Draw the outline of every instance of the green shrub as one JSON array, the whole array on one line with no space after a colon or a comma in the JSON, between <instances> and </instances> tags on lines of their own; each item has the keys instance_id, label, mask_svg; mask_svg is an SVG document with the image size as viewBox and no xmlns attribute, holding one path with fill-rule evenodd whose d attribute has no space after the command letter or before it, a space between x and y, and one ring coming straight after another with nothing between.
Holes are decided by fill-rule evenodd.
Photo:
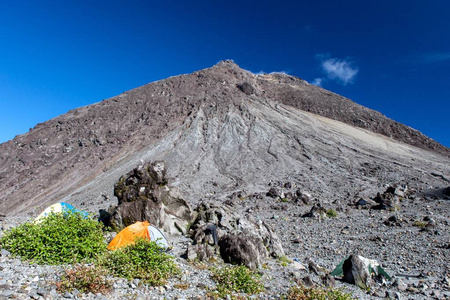
<instances>
[{"instance_id":1,"label":"green shrub","mask_svg":"<svg viewBox=\"0 0 450 300\"><path fill-rule=\"evenodd\" d=\"M415 222L414 220L413 226L421 228L425 228L426 227L428 223L423 221L420 221L416 220Z\"/></svg>"},{"instance_id":2,"label":"green shrub","mask_svg":"<svg viewBox=\"0 0 450 300\"><path fill-rule=\"evenodd\" d=\"M60 281L55 284L59 293L70 292L76 289L83 293L106 293L111 289L112 285L111 281L106 278L107 274L107 271L98 267L81 265L79 265L69 269L65 270L65 274L62 276Z\"/></svg>"},{"instance_id":3,"label":"green shrub","mask_svg":"<svg viewBox=\"0 0 450 300\"><path fill-rule=\"evenodd\" d=\"M264 287L260 281L260 275L252 271L244 266L229 266L218 269L216 267L212 269L213 276L212 277L217 285L217 290L216 295L223 298L227 295L230 295L234 293L238 293L255 294L264 291Z\"/></svg>"},{"instance_id":4,"label":"green shrub","mask_svg":"<svg viewBox=\"0 0 450 300\"><path fill-rule=\"evenodd\" d=\"M334 218L332 217L337 217L338 215L338 214L335 210L331 209L329 209L326 213L327 217Z\"/></svg>"},{"instance_id":5,"label":"green shrub","mask_svg":"<svg viewBox=\"0 0 450 300\"><path fill-rule=\"evenodd\" d=\"M292 260L291 260L286 256L283 255L283 256L278 257L278 260L281 265L285 267L289 265L291 262L292 264Z\"/></svg>"},{"instance_id":6,"label":"green shrub","mask_svg":"<svg viewBox=\"0 0 450 300\"><path fill-rule=\"evenodd\" d=\"M311 287L299 286L291 287L286 297L287 300L348 300L353 299L350 294L345 293L340 289L327 288Z\"/></svg>"},{"instance_id":7,"label":"green shrub","mask_svg":"<svg viewBox=\"0 0 450 300\"><path fill-rule=\"evenodd\" d=\"M106 244L103 238L102 226L99 222L89 219L77 212L67 212L65 213L51 213L39 223L27 222L6 232L4 236L0 240L2 247L11 252L13 256L19 256L24 259L40 264L46 263L51 264L60 264L94 260L100 254L106 251Z\"/></svg>"},{"instance_id":8,"label":"green shrub","mask_svg":"<svg viewBox=\"0 0 450 300\"><path fill-rule=\"evenodd\" d=\"M103 266L117 276L129 279L138 278L151 285L160 285L165 284L168 278L179 273L179 270L174 261L173 257L166 253L155 242L142 238L138 238L135 243L114 251L107 252L104 257L99 260L99 264Z\"/></svg>"}]
</instances>

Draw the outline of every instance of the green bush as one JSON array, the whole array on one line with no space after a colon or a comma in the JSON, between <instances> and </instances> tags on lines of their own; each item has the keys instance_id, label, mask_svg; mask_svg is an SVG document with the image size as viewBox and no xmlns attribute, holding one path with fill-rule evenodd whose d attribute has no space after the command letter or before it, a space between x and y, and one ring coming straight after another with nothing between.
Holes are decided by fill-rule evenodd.
<instances>
[{"instance_id":1,"label":"green bush","mask_svg":"<svg viewBox=\"0 0 450 300\"><path fill-rule=\"evenodd\" d=\"M289 265L291 262L292 264L292 260L291 260L286 256L283 255L283 256L278 257L278 261L281 265L285 267Z\"/></svg>"},{"instance_id":2,"label":"green bush","mask_svg":"<svg viewBox=\"0 0 450 300\"><path fill-rule=\"evenodd\" d=\"M353 299L350 294L345 293L340 289L327 288L311 287L299 286L291 287L286 297L287 300L349 300Z\"/></svg>"},{"instance_id":3,"label":"green bush","mask_svg":"<svg viewBox=\"0 0 450 300\"><path fill-rule=\"evenodd\" d=\"M106 244L103 238L102 225L98 222L87 218L82 214L75 212L67 212L65 213L51 213L39 223L27 222L6 232L0 241L3 248L11 252L13 256L19 256L24 259L40 264L61 264L85 261L91 261L106 250Z\"/></svg>"},{"instance_id":4,"label":"green bush","mask_svg":"<svg viewBox=\"0 0 450 300\"><path fill-rule=\"evenodd\" d=\"M335 210L331 209L329 209L326 213L327 217L333 218L338 216L338 214Z\"/></svg>"},{"instance_id":5,"label":"green bush","mask_svg":"<svg viewBox=\"0 0 450 300\"><path fill-rule=\"evenodd\" d=\"M160 285L165 284L168 278L179 273L179 270L174 261L173 257L163 251L156 243L143 238L138 238L135 243L114 251L107 252L104 257L99 260L99 264L103 266L117 276L129 279L138 278L151 285Z\"/></svg>"},{"instance_id":6,"label":"green bush","mask_svg":"<svg viewBox=\"0 0 450 300\"><path fill-rule=\"evenodd\" d=\"M98 267L81 265L79 265L66 270L65 269L65 274L62 276L60 281L56 283L57 290L61 293L74 291L72 290L76 289L83 293L106 293L111 289L112 285L111 281L106 278L107 274L107 271Z\"/></svg>"},{"instance_id":7,"label":"green bush","mask_svg":"<svg viewBox=\"0 0 450 300\"><path fill-rule=\"evenodd\" d=\"M423 221L420 221L416 220L415 222L414 220L413 226L421 228L425 228L426 227L428 223Z\"/></svg>"},{"instance_id":8,"label":"green bush","mask_svg":"<svg viewBox=\"0 0 450 300\"><path fill-rule=\"evenodd\" d=\"M227 295L230 295L234 293L238 293L255 294L264 291L264 287L260 280L260 275L252 271L244 266L229 266L218 269L216 267L212 269L213 276L212 277L217 285L217 290L216 295L223 298Z\"/></svg>"}]
</instances>

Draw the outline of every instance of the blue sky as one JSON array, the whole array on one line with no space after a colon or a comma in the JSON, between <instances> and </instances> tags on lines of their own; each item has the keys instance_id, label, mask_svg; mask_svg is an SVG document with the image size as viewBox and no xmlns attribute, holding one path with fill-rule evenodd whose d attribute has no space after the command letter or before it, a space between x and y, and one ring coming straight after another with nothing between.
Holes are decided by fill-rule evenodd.
<instances>
[{"instance_id":1,"label":"blue sky","mask_svg":"<svg viewBox=\"0 0 450 300\"><path fill-rule=\"evenodd\" d=\"M450 148L450 1L383 1L210 1L29 1L0 1L0 143L26 132L38 123L43 122L77 107L91 104L153 81L209 67L224 59L232 59L243 68L255 72L283 71L347 97L363 105L381 112L391 118L419 130Z\"/></svg>"}]
</instances>

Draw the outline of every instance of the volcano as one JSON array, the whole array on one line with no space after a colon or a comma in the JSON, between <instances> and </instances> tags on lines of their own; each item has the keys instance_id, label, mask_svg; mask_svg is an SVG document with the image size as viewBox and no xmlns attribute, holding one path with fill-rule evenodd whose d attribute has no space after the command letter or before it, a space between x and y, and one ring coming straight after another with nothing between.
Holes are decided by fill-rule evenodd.
<instances>
[{"instance_id":1,"label":"volcano","mask_svg":"<svg viewBox=\"0 0 450 300\"><path fill-rule=\"evenodd\" d=\"M81 107L36 126L27 133L0 145L0 211L5 214L17 214L39 209L57 201L65 200L97 207L102 198L112 198L112 184L141 160L156 159L167 160L169 176L191 202L209 197L221 198L238 190L250 193L266 189L268 182L291 180L331 201L343 199L355 191L371 193L380 186L393 181L423 184L442 179L431 174L448 174L450 150L416 130L387 118L380 113L364 107L348 99L289 75L278 73L256 75L240 68L233 61L222 61L215 66L186 75L177 76L145 85L92 105Z\"/></svg>"},{"instance_id":2,"label":"volcano","mask_svg":"<svg viewBox=\"0 0 450 300\"><path fill-rule=\"evenodd\" d=\"M255 220L254 224L267 224L277 235L286 255L298 262L308 262L310 273L299 265L269 261L263 273L272 288L266 292L274 299L286 293L292 281L318 283L343 259L353 252L382 261L384 269L397 278L394 285L377 287L369 293L351 285L343 286L359 298L384 297L404 297L419 299L450 297L448 275L450 180L450 150L417 131L343 97L295 77L280 73L254 74L241 68L232 61L222 61L213 67L151 83L94 104L76 109L36 126L28 132L0 145L0 235L13 225L34 217L51 204L62 201L94 214L117 204L118 200L114 195L114 184L125 174L150 161L164 161L164 184L159 189L176 189L191 207L211 204L219 210L224 206L231 207L247 219ZM165 297L184 299L204 295L215 286L207 270L200 270L186 264L182 256L191 241L183 235L170 237L174 243L173 251L181 267L187 270L187 290L178 290L176 281L169 283ZM0 267L7 276L22 276L24 268L28 268L29 283L37 271L28 264L18 264L2 257ZM110 299L123 298L130 293L119 288L111 292ZM19 279L12 279L18 294L24 284ZM55 273L55 269L48 266L37 273ZM141 295L156 292L143 289Z\"/></svg>"}]
</instances>

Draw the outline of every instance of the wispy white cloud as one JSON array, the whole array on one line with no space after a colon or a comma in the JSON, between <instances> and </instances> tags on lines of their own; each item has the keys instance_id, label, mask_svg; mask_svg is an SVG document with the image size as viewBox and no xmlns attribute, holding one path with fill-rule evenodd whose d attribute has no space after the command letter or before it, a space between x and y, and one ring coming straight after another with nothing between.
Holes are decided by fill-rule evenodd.
<instances>
[{"instance_id":1,"label":"wispy white cloud","mask_svg":"<svg viewBox=\"0 0 450 300\"><path fill-rule=\"evenodd\" d=\"M355 67L351 61L343 59L331 58L324 58L327 56L315 56L322 59L321 65L322 69L330 80L336 80L346 86L349 83L353 83L354 78L358 74L359 70L357 67Z\"/></svg>"},{"instance_id":2,"label":"wispy white cloud","mask_svg":"<svg viewBox=\"0 0 450 300\"><path fill-rule=\"evenodd\" d=\"M322 84L324 80L323 78L315 78L312 82L312 84L318 86L322 86Z\"/></svg>"},{"instance_id":3,"label":"wispy white cloud","mask_svg":"<svg viewBox=\"0 0 450 300\"><path fill-rule=\"evenodd\" d=\"M275 71L270 73L271 74L278 74L289 75L289 72L287 71Z\"/></svg>"}]
</instances>

